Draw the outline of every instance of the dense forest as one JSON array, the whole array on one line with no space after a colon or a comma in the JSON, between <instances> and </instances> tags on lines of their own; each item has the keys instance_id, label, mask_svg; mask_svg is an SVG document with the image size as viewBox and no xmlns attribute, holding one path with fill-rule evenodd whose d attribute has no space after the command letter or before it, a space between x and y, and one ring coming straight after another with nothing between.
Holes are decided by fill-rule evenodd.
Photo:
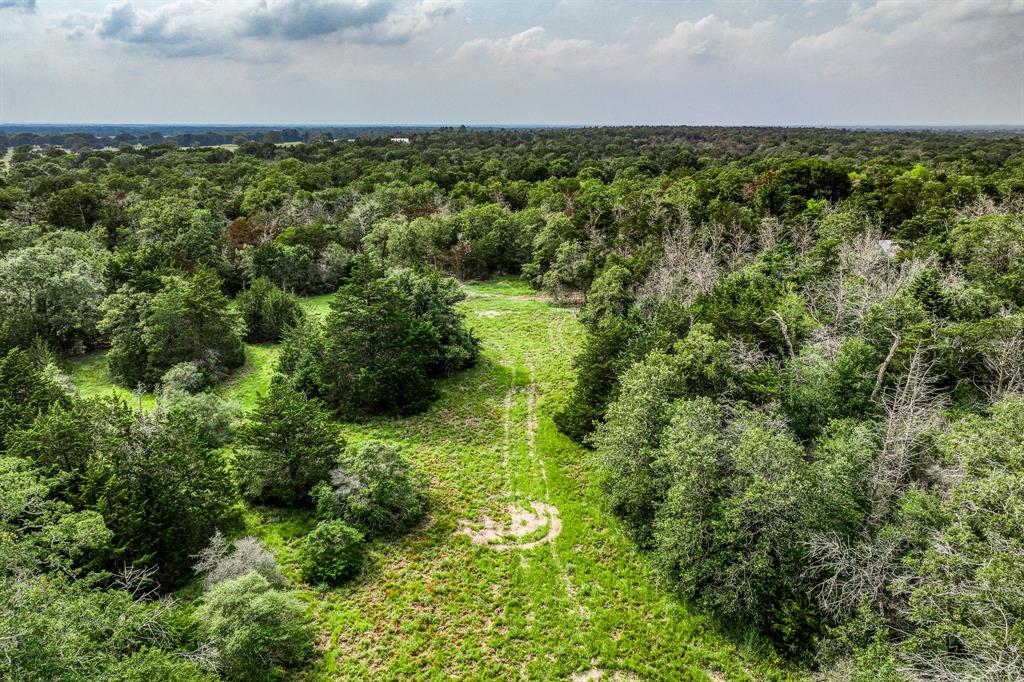
<instances>
[{"instance_id":1,"label":"dense forest","mask_svg":"<svg viewBox=\"0 0 1024 682\"><path fill-rule=\"evenodd\" d=\"M481 341L464 314L465 283L521 277L544 300L575 310L585 334L569 391L553 416L559 431L584 447L579 462L662 589L727 633L756 640L756 653L789 676L842 680L1024 679L1024 140L1015 132L924 132L770 128L640 127L533 130L417 129L398 142L385 132L342 140L290 130L196 150L134 137L115 150L80 135L82 142L12 141L0 180L0 678L21 680L284 679L307 672L324 650L301 585L342 586L365 572L370 548L404 541L437 505L437 484L394 441L348 437L347 424L386 423L428 411L452 380L481 363ZM279 349L267 389L243 406L221 393L257 349ZM305 524L283 561L253 531L252 514L295 515ZM121 397L90 395L71 379L75 362L100 356ZM306 300L329 296L323 314L312 314Z\"/></svg>"}]
</instances>

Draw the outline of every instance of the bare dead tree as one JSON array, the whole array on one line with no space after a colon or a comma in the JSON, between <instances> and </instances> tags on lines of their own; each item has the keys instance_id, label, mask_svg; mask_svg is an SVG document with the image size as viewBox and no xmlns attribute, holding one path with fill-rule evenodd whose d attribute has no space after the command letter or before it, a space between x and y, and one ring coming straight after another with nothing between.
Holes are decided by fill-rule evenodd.
<instances>
[{"instance_id":1,"label":"bare dead tree","mask_svg":"<svg viewBox=\"0 0 1024 682\"><path fill-rule=\"evenodd\" d=\"M894 390L882 395L882 404L886 415L881 444L874 460L869 488L872 505L869 519L872 524L879 522L888 514L893 500L904 487L913 467L915 450L928 430L936 426L939 412L945 400L936 387L924 350L919 343L912 355L906 375L900 385Z\"/></svg>"},{"instance_id":2,"label":"bare dead tree","mask_svg":"<svg viewBox=\"0 0 1024 682\"><path fill-rule=\"evenodd\" d=\"M894 339L886 356L879 368L873 390L870 397L871 402L875 402L884 383L885 375L902 341L902 335L889 330Z\"/></svg>"},{"instance_id":3,"label":"bare dead tree","mask_svg":"<svg viewBox=\"0 0 1024 682\"><path fill-rule=\"evenodd\" d=\"M758 233L757 237L759 250L766 251L775 248L779 243L779 236L783 229L778 220L772 217L762 219L758 227Z\"/></svg>"},{"instance_id":4,"label":"bare dead tree","mask_svg":"<svg viewBox=\"0 0 1024 682\"><path fill-rule=\"evenodd\" d=\"M788 326L785 320L777 310L772 310L771 312L774 319L778 324L786 346L790 359L795 359L795 351L791 339ZM765 320L766 323L769 320Z\"/></svg>"},{"instance_id":5,"label":"bare dead tree","mask_svg":"<svg viewBox=\"0 0 1024 682\"><path fill-rule=\"evenodd\" d=\"M999 335L989 341L981 351L982 361L992 378L989 386L985 389L990 400L994 402L1011 393L1019 393L1024 391L1024 331L1019 326L1012 334Z\"/></svg>"},{"instance_id":6,"label":"bare dead tree","mask_svg":"<svg viewBox=\"0 0 1024 682\"><path fill-rule=\"evenodd\" d=\"M808 575L818 579L815 591L822 610L833 617L855 613L864 599L877 614L886 615L891 610L886 592L888 586L894 582L904 570L899 560L901 547L899 540L891 536L851 543L834 534L819 534L812 535L808 543L809 566Z\"/></svg>"},{"instance_id":7,"label":"bare dead tree","mask_svg":"<svg viewBox=\"0 0 1024 682\"><path fill-rule=\"evenodd\" d=\"M737 259L735 255L728 253L721 229L714 226L707 226L698 237L692 223L684 217L670 234L664 240L662 257L658 264L650 273L638 290L641 295L663 301L678 297L688 306L699 294L708 292L729 269L727 262Z\"/></svg>"},{"instance_id":8,"label":"bare dead tree","mask_svg":"<svg viewBox=\"0 0 1024 682\"><path fill-rule=\"evenodd\" d=\"M158 592L160 586L154 577L158 569L154 566L146 567L137 567L131 564L124 564L113 574L112 583L115 587L124 591L131 595L135 601L147 601Z\"/></svg>"},{"instance_id":9,"label":"bare dead tree","mask_svg":"<svg viewBox=\"0 0 1024 682\"><path fill-rule=\"evenodd\" d=\"M974 200L959 211L957 217L959 219L971 219L993 214L1018 214L1024 211L1024 199L1016 197L1000 201L980 193Z\"/></svg>"},{"instance_id":10,"label":"bare dead tree","mask_svg":"<svg viewBox=\"0 0 1024 682\"><path fill-rule=\"evenodd\" d=\"M910 682L962 682L968 680L972 682L1004 682L1024 679L1024 654L1019 647L1011 644L994 642L986 646L979 647L967 653L930 651L919 653L905 654L900 671Z\"/></svg>"}]
</instances>

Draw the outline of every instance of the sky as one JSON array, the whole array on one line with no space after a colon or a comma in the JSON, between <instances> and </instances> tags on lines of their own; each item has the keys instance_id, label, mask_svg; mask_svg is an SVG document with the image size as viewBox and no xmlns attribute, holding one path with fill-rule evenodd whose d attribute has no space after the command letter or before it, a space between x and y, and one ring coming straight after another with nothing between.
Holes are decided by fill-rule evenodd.
<instances>
[{"instance_id":1,"label":"sky","mask_svg":"<svg viewBox=\"0 0 1024 682\"><path fill-rule=\"evenodd\" d=\"M437 124L979 125L1024 123L1024 0L751 0L745 1L427 0L0 0L0 123Z\"/></svg>"}]
</instances>

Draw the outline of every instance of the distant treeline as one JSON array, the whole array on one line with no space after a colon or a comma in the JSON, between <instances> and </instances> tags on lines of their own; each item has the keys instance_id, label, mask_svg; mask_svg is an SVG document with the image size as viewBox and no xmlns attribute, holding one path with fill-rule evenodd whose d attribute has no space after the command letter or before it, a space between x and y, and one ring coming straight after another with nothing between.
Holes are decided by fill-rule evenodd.
<instances>
[{"instance_id":1,"label":"distant treeline","mask_svg":"<svg viewBox=\"0 0 1024 682\"><path fill-rule=\"evenodd\" d=\"M481 148L514 144L531 144L573 140L585 143L581 149L590 151L594 140L622 142L616 146L621 153L632 147L704 146L732 157L787 151L817 156L853 155L862 158L889 156L896 152L911 149L930 159L951 159L983 141L989 151L993 140L1001 140L1010 148L1019 138L1020 128L928 129L786 128L695 126L554 127L518 126L471 126L385 125L276 127L268 126L118 125L0 124L0 150L22 147L55 147L71 151L137 146L168 145L176 147L207 147L231 144L271 144L361 139L384 141L393 136L421 136L436 144L450 133L459 133L459 143Z\"/></svg>"},{"instance_id":2,"label":"distant treeline","mask_svg":"<svg viewBox=\"0 0 1024 682\"><path fill-rule=\"evenodd\" d=\"M0 149L23 147L58 147L72 151L138 145L168 144L179 147L205 147L229 144L300 142L319 140L351 139L358 137L379 137L431 130L435 127L418 126L290 127L286 128L257 126L206 127L202 126L139 126L97 125L87 126L37 125L0 126Z\"/></svg>"}]
</instances>

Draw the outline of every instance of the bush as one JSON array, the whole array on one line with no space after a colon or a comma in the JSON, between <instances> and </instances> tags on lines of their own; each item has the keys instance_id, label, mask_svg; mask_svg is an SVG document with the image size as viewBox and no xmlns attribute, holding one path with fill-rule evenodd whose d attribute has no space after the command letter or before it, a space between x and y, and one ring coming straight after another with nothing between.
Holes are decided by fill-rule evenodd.
<instances>
[{"instance_id":1,"label":"bush","mask_svg":"<svg viewBox=\"0 0 1024 682\"><path fill-rule=\"evenodd\" d=\"M222 453L211 445L205 424L191 414L176 410L143 415L133 411L122 403L111 402L94 416L101 426L97 450L89 468L83 496L88 505L100 512L114 536L115 559L159 567L160 582L170 587L188 574L192 557L212 534L231 520L230 511L236 500Z\"/></svg>"},{"instance_id":2,"label":"bush","mask_svg":"<svg viewBox=\"0 0 1024 682\"><path fill-rule=\"evenodd\" d=\"M259 502L292 506L305 502L312 487L327 477L345 446L340 430L318 400L311 400L282 381L273 381L268 393L260 398L247 423L240 428L236 442L239 447L236 465L242 490L248 498Z\"/></svg>"},{"instance_id":3,"label":"bush","mask_svg":"<svg viewBox=\"0 0 1024 682\"><path fill-rule=\"evenodd\" d=\"M247 329L246 339L251 342L280 341L286 329L297 323L304 314L296 296L283 291L267 277L260 277L253 281L250 287L236 297L237 309L244 321Z\"/></svg>"},{"instance_id":4,"label":"bush","mask_svg":"<svg viewBox=\"0 0 1024 682\"><path fill-rule=\"evenodd\" d=\"M313 495L319 516L326 519L339 519L369 535L374 536L400 533L415 524L423 515L425 508L425 498L421 490L422 484L398 446L381 441L370 441L347 449L341 458L339 467L330 472L330 483L321 483L314 490Z\"/></svg>"},{"instance_id":5,"label":"bush","mask_svg":"<svg viewBox=\"0 0 1024 682\"><path fill-rule=\"evenodd\" d=\"M157 391L162 397L178 393L193 394L198 392L210 385L209 379L201 370L197 362L182 362L173 366L165 372L157 387Z\"/></svg>"},{"instance_id":6,"label":"bush","mask_svg":"<svg viewBox=\"0 0 1024 682\"><path fill-rule=\"evenodd\" d=\"M380 266L364 258L354 270L351 282L338 290L324 324L308 326L288 337L280 368L303 390L319 397L344 414L408 413L423 409L435 395L434 378L447 375L472 364L478 355L477 341L466 328L454 304L463 297L455 280L432 273L419 274L408 271L385 272Z\"/></svg>"},{"instance_id":7,"label":"bush","mask_svg":"<svg viewBox=\"0 0 1024 682\"><path fill-rule=\"evenodd\" d=\"M295 595L274 589L264 577L256 573L250 573L245 576L217 583L206 595L196 615L202 637L217 650L221 672L230 680L268 680L279 676L283 668L295 667L302 663L311 652L313 632L307 621L303 602Z\"/></svg>"},{"instance_id":8,"label":"bush","mask_svg":"<svg viewBox=\"0 0 1024 682\"><path fill-rule=\"evenodd\" d=\"M28 345L37 335L65 353L80 353L93 346L98 340L97 324L100 318L100 306L104 295L102 278L97 256L63 246L35 246L0 256L0 351L19 345Z\"/></svg>"},{"instance_id":9,"label":"bush","mask_svg":"<svg viewBox=\"0 0 1024 682\"><path fill-rule=\"evenodd\" d=\"M210 270L200 269L187 278L172 276L162 278L160 290L155 294L139 291L127 285L108 297L103 306L105 314L99 329L109 336L111 348L106 357L112 373L121 384L133 387L140 383L149 386L155 385L168 370L180 363L196 363L208 382L218 381L232 369L241 366L245 360L241 320L237 313L229 309L227 297L221 292L221 282Z\"/></svg>"},{"instance_id":10,"label":"bush","mask_svg":"<svg viewBox=\"0 0 1024 682\"><path fill-rule=\"evenodd\" d=\"M203 574L204 586L208 589L220 582L241 577L253 572L259 574L275 587L284 586L284 578L279 569L276 559L256 537L244 537L229 544L219 530L211 538L210 544L196 556L197 561L193 568L198 573Z\"/></svg>"},{"instance_id":11,"label":"bush","mask_svg":"<svg viewBox=\"0 0 1024 682\"><path fill-rule=\"evenodd\" d=\"M304 580L311 583L338 584L356 574L362 566L364 541L363 534L340 520L320 522L304 539L301 550L300 569Z\"/></svg>"}]
</instances>

